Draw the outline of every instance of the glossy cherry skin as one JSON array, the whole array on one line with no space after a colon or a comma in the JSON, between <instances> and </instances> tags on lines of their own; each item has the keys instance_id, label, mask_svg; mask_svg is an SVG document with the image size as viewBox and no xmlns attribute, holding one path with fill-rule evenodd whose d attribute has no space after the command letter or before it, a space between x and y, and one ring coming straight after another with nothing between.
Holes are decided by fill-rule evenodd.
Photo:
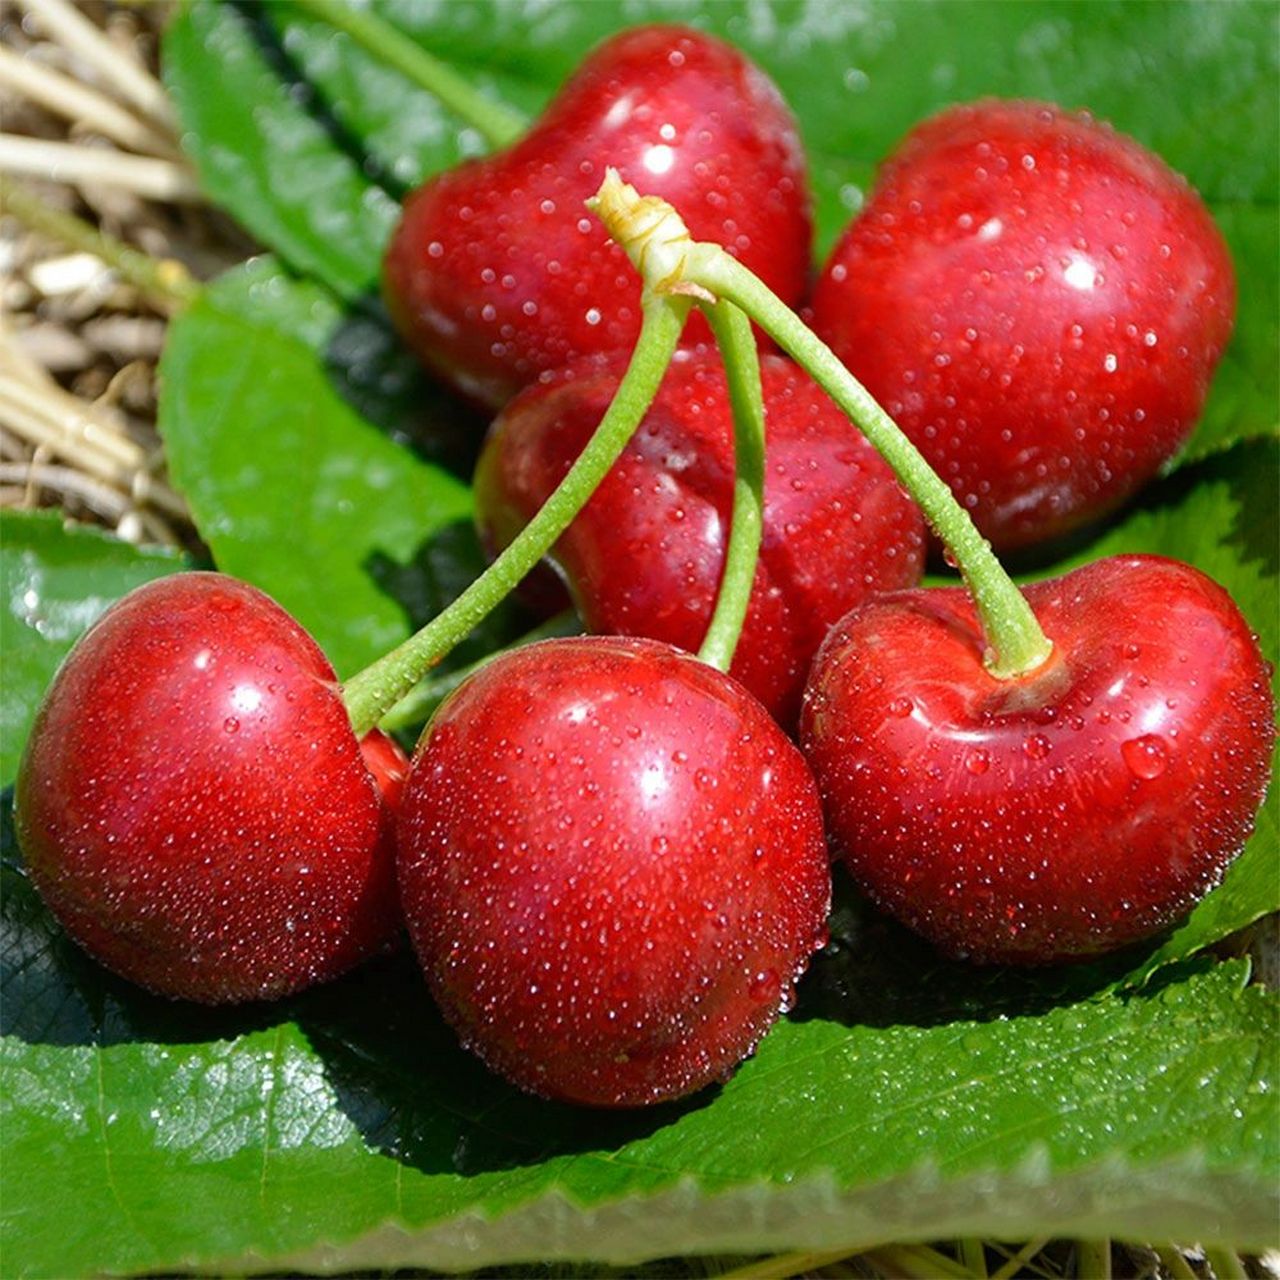
<instances>
[{"instance_id":1,"label":"glossy cherry skin","mask_svg":"<svg viewBox=\"0 0 1280 1280\"><path fill-rule=\"evenodd\" d=\"M767 430L764 534L753 592L732 672L785 726L793 726L810 661L830 625L873 592L915 585L921 576L925 542L922 517L873 448L800 368L780 357L765 355L761 367ZM722 363L714 348L679 351L631 444L551 553L590 631L649 636L692 651L700 645L711 617L722 573L733 496L734 454L732 418ZM476 474L477 513L483 539L494 550L506 545L541 506L584 446L608 405L627 365L626 354L577 361L525 390L494 423Z\"/></svg>"},{"instance_id":2,"label":"glossy cherry skin","mask_svg":"<svg viewBox=\"0 0 1280 1280\"><path fill-rule=\"evenodd\" d=\"M408 768L403 752L376 730L361 747L351 729L332 667L307 633L264 593L221 574L188 572L142 586L117 603L85 634L61 667L41 706L21 764L15 797L18 836L31 877L50 909L76 941L113 972L161 994L213 1004L277 997L337 975L392 941L400 922L395 894L392 807Z\"/></svg>"},{"instance_id":3,"label":"glossy cherry skin","mask_svg":"<svg viewBox=\"0 0 1280 1280\"><path fill-rule=\"evenodd\" d=\"M1088 117L1036 102L991 100L943 111L914 130L884 167L868 203L834 248L814 291L813 326L911 437L998 548L1021 547L1059 535L1110 511L1150 478L1187 438L1202 410L1211 378L1233 327L1236 291L1229 251L1204 205L1185 181L1137 142Z\"/></svg>"},{"instance_id":4,"label":"glossy cherry skin","mask_svg":"<svg viewBox=\"0 0 1280 1280\"><path fill-rule=\"evenodd\" d=\"M400 887L410 934L433 993L464 1043L507 1079L536 1094L595 1106L632 1106L680 1097L730 1073L786 1007L811 954L825 942L831 880L816 786L796 747L734 680L668 646L639 639L581 637L532 645L492 660L440 708L414 758L398 829Z\"/></svg>"},{"instance_id":5,"label":"glossy cherry skin","mask_svg":"<svg viewBox=\"0 0 1280 1280\"><path fill-rule=\"evenodd\" d=\"M1028 677L998 682L982 666L983 641L967 591L942 589L898 593L858 608L834 630L816 658L802 716L801 743L822 788L829 836L871 898L954 957L1016 964L1066 961L1102 953L1146 937L1175 922L1218 881L1249 835L1267 783L1275 727L1268 666L1231 598L1205 575L1177 561L1133 556L1105 559L1026 589L1027 597L1056 650L1046 665Z\"/></svg>"},{"instance_id":6,"label":"glossy cherry skin","mask_svg":"<svg viewBox=\"0 0 1280 1280\"><path fill-rule=\"evenodd\" d=\"M783 299L796 304L808 283L812 227L803 155L794 119L768 78L736 49L703 33L677 26L648 26L621 33L596 48L525 136L510 148L432 178L409 197L385 257L384 280L387 303L402 335L428 366L479 404L497 409L539 374L580 354L633 347L640 325L640 277L583 203L598 190L608 164L645 194L664 197L680 211L695 238L714 240L757 271ZM691 332L708 335L703 321L696 317Z\"/></svg>"}]
</instances>

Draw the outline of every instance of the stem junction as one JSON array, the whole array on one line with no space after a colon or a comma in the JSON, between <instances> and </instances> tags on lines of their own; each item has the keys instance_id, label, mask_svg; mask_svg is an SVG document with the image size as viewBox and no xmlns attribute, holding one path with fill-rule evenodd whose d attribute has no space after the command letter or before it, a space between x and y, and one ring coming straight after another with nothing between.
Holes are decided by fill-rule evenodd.
<instances>
[{"instance_id":1,"label":"stem junction","mask_svg":"<svg viewBox=\"0 0 1280 1280\"><path fill-rule=\"evenodd\" d=\"M899 427L832 352L762 281L718 245L692 241L675 211L657 197L643 197L609 169L594 206L611 233L638 265L637 254L628 238L639 224L657 242L663 270L660 288L670 294L727 300L742 310L807 371L869 439L922 510L927 521L949 551L974 600L988 645L984 664L997 679L1015 679L1037 670L1053 651L1029 605L949 489ZM672 219L684 232L684 241L671 234Z\"/></svg>"}]
</instances>

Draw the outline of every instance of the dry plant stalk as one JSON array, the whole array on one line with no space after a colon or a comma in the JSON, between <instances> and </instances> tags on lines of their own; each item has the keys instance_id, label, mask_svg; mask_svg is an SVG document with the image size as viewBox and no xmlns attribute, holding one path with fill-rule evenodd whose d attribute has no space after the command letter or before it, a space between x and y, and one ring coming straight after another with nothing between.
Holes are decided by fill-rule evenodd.
<instances>
[{"instance_id":1,"label":"dry plant stalk","mask_svg":"<svg viewBox=\"0 0 1280 1280\"><path fill-rule=\"evenodd\" d=\"M170 5L157 3L119 8L92 0L23 0L0 15L0 316L0 506L56 508L72 518L102 524L127 540L192 547L197 541L184 502L165 480L163 451L155 426L155 371L168 318L199 293L197 281L243 259L252 248L224 217L207 207L178 143L176 118L156 71L159 36Z\"/></svg>"}]
</instances>

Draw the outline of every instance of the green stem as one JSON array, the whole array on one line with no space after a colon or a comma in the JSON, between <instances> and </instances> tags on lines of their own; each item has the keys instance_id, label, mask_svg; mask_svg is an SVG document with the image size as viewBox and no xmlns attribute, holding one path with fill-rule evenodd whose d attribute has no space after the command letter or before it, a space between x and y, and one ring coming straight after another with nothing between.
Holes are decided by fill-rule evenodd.
<instances>
[{"instance_id":1,"label":"green stem","mask_svg":"<svg viewBox=\"0 0 1280 1280\"><path fill-rule=\"evenodd\" d=\"M395 732L421 725L440 702L479 670L501 654L549 638L564 637L581 633L581 624L574 610L565 610L524 634L511 644L487 654L466 666L428 677L417 684L379 720L378 727L387 732Z\"/></svg>"},{"instance_id":2,"label":"green stem","mask_svg":"<svg viewBox=\"0 0 1280 1280\"><path fill-rule=\"evenodd\" d=\"M627 444L654 397L673 354L691 303L684 299L646 296L643 305L643 325L627 370L603 419L574 465L534 517L479 578L417 634L349 680L344 687L344 701L357 736L362 736L413 687L429 668L466 636L530 571L577 515Z\"/></svg>"},{"instance_id":3,"label":"green stem","mask_svg":"<svg viewBox=\"0 0 1280 1280\"><path fill-rule=\"evenodd\" d=\"M763 528L764 490L765 417L757 347L750 323L741 309L726 302L702 307L710 320L724 362L734 423L735 477L730 529L721 581L713 614L697 657L722 671L728 672L741 634L754 582Z\"/></svg>"},{"instance_id":4,"label":"green stem","mask_svg":"<svg viewBox=\"0 0 1280 1280\"><path fill-rule=\"evenodd\" d=\"M433 94L443 105L480 133L492 148L501 148L513 142L525 132L529 121L523 114L479 94L466 79L374 13L347 0L291 0L294 6L346 33L369 52Z\"/></svg>"},{"instance_id":5,"label":"green stem","mask_svg":"<svg viewBox=\"0 0 1280 1280\"><path fill-rule=\"evenodd\" d=\"M944 543L972 593L990 650L986 658L987 669L997 678L1012 679L1037 669L1053 651L1024 596L1011 580L952 493L889 416L838 359L764 283L717 246L714 252L688 254L684 279L738 305L808 372L865 434L921 508L930 525ZM700 244L698 250L713 248Z\"/></svg>"}]
</instances>

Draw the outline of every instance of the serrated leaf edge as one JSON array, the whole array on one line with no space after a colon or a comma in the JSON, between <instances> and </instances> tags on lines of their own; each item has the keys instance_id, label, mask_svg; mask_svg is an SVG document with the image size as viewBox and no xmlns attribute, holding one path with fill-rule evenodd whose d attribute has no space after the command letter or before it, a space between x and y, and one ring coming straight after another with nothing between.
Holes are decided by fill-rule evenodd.
<instances>
[{"instance_id":1,"label":"serrated leaf edge","mask_svg":"<svg viewBox=\"0 0 1280 1280\"><path fill-rule=\"evenodd\" d=\"M533 1261L585 1261L627 1266L662 1256L702 1253L742 1254L847 1248L852 1253L887 1241L918 1242L971 1235L1017 1240L1039 1235L1161 1239L1173 1236L1248 1249L1274 1246L1280 1203L1276 1177L1208 1169L1201 1151L1144 1168L1118 1156L1055 1174L1045 1147L1037 1146L1013 1170L970 1173L950 1183L932 1160L870 1189L841 1188L828 1172L783 1186L762 1180L708 1194L691 1175L662 1191L587 1208L559 1188L497 1218L472 1209L421 1229L391 1218L355 1238L271 1257L253 1253L213 1263L217 1270L291 1269L330 1273L353 1269L425 1267L450 1271Z\"/></svg>"}]
</instances>

